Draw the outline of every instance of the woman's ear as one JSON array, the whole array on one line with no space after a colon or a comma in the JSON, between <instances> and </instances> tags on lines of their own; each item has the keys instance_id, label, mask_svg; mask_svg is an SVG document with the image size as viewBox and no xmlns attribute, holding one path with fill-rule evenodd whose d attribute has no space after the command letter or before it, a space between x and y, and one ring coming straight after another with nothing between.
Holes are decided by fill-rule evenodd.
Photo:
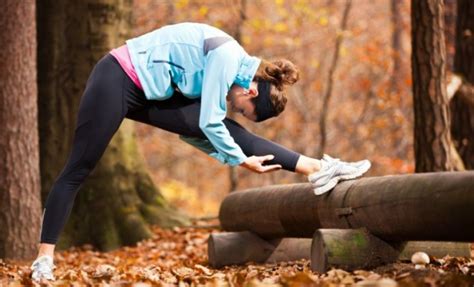
<instances>
[{"instance_id":1,"label":"woman's ear","mask_svg":"<svg viewBox=\"0 0 474 287\"><path fill-rule=\"evenodd\" d=\"M252 98L254 98L258 96L258 89L255 87L251 86L250 89L249 89L247 94Z\"/></svg>"}]
</instances>

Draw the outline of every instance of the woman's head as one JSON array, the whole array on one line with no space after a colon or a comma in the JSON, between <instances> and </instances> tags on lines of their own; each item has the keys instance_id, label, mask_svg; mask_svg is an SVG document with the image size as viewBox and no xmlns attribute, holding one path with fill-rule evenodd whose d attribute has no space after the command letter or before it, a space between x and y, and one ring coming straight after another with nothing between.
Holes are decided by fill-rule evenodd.
<instances>
[{"instance_id":1,"label":"woman's head","mask_svg":"<svg viewBox=\"0 0 474 287\"><path fill-rule=\"evenodd\" d=\"M237 85L233 85L229 93L229 100L231 104L231 108L236 112L240 112L246 117L254 121L261 121L279 115L285 108L287 101L286 92L286 88L296 82L299 77L299 73L295 65L290 61L283 59L270 62L262 59L249 90L247 90Z\"/></svg>"},{"instance_id":2,"label":"woman's head","mask_svg":"<svg viewBox=\"0 0 474 287\"><path fill-rule=\"evenodd\" d=\"M286 92L286 88L299 80L299 72L294 64L288 60L284 59L276 60L272 62L261 59L262 61L255 75L254 79L258 84L258 89L263 96L268 94L270 102L266 101L263 97L254 97L253 101L256 106L257 114L260 107L264 114L260 121L272 116L278 116L285 108L287 101Z\"/></svg>"}]
</instances>

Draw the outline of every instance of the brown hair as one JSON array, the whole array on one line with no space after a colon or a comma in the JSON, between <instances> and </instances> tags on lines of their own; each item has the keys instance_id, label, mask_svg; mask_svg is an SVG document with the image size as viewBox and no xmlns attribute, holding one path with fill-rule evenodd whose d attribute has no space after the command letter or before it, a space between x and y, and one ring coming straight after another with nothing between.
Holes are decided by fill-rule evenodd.
<instances>
[{"instance_id":1,"label":"brown hair","mask_svg":"<svg viewBox=\"0 0 474 287\"><path fill-rule=\"evenodd\" d=\"M287 86L292 85L299 80L299 72L295 65L291 61L284 59L279 59L272 62L262 59L254 78L253 81L267 81L271 83L270 99L277 115L283 112L287 102L286 91Z\"/></svg>"}]
</instances>

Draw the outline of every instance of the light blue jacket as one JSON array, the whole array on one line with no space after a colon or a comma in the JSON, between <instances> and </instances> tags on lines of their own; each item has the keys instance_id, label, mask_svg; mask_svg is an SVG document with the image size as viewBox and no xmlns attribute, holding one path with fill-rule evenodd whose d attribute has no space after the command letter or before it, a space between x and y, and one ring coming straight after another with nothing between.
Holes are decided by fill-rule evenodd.
<instances>
[{"instance_id":1,"label":"light blue jacket","mask_svg":"<svg viewBox=\"0 0 474 287\"><path fill-rule=\"evenodd\" d=\"M169 25L132 39L126 41L132 61L146 97L151 100L164 100L172 96L176 86L187 98L201 98L201 108L199 122L199 126L209 141L189 138L180 137L222 162L234 166L243 162L247 157L236 143L225 126L222 122L226 115L226 96L232 84L237 84L248 89L261 60L255 57L249 56L245 51L231 36L216 28L205 24L195 23L180 23L182 24ZM203 150L202 146L210 147Z\"/></svg>"}]
</instances>

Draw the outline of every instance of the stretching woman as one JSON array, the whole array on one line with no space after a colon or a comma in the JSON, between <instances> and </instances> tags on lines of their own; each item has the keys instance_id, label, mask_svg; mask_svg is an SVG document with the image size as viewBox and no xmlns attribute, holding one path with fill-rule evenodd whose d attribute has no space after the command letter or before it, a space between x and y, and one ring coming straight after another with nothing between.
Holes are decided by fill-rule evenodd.
<instances>
[{"instance_id":1,"label":"stretching woman","mask_svg":"<svg viewBox=\"0 0 474 287\"><path fill-rule=\"evenodd\" d=\"M183 23L163 27L139 37L127 40L125 45L113 50L98 61L92 71L81 99L71 154L64 168L56 180L49 194L44 208L38 257L31 266L33 280L38 281L42 279L54 280L53 263L54 248L60 233L68 218L78 189L99 160L124 118L128 118L176 133L184 140L225 164L232 166L241 166L258 173L282 169L306 175L313 186L315 194L319 195L332 189L339 181L359 177L370 168L370 162L366 160L353 163L347 163L326 155L320 160L304 156L249 132L236 122L226 118L227 104L233 111L241 113L250 120L259 122L278 115L284 110L286 102L285 88L298 80L298 71L290 61L284 60L270 62L248 55L240 45L226 33L209 25L193 23Z\"/></svg>"}]
</instances>

